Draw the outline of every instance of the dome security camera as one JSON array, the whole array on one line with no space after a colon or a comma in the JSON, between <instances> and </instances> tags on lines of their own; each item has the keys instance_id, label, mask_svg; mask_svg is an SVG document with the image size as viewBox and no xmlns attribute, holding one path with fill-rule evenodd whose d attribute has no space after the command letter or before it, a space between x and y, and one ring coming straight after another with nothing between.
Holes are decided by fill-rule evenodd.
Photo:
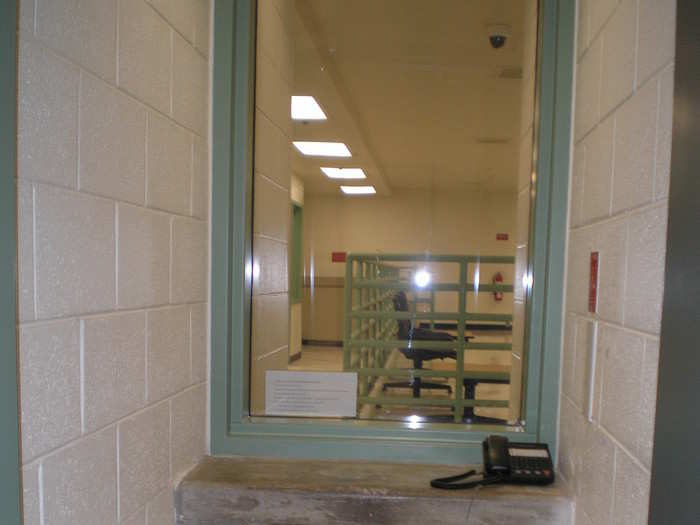
<instances>
[{"instance_id":1,"label":"dome security camera","mask_svg":"<svg viewBox=\"0 0 700 525\"><path fill-rule=\"evenodd\" d=\"M505 44L507 40L510 35L510 26L506 25L498 24L492 24L487 27L487 30L490 43L493 48L496 49L502 48Z\"/></svg>"}]
</instances>

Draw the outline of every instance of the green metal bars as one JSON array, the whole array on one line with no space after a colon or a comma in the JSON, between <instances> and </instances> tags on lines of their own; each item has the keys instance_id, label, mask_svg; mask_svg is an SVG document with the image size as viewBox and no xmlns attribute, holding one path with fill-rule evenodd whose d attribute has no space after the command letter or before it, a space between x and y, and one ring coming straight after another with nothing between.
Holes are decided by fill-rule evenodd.
<instances>
[{"instance_id":1,"label":"green metal bars","mask_svg":"<svg viewBox=\"0 0 700 525\"><path fill-rule=\"evenodd\" d=\"M516 258L508 256L435 255L415 254L349 254L346 259L344 321L344 370L358 373L358 404L378 405L427 406L453 407L455 423L462 421L464 408L477 406L508 407L508 400L486 400L464 399L464 379L509 381L511 375L505 372L465 370L465 351L511 351L512 343L476 342L465 341L466 321L512 322L512 315L467 312L467 294L475 292L513 292L513 284L483 284L468 281L470 263L474 265L488 264L513 265ZM402 378L433 377L454 378L454 397L408 397L375 394L373 390L379 378ZM387 367L392 351L407 349L456 350L455 370L440 370ZM433 329L436 321L456 321L457 332L455 341L423 341L398 339L397 328L399 320L427 321ZM418 287L411 277L416 264L449 263L459 266L457 282L437 282ZM457 294L457 311L436 311L436 292L451 292ZM410 311L394 311L393 296L400 291L413 292ZM418 311L418 304L428 304L428 311Z\"/></svg>"}]
</instances>

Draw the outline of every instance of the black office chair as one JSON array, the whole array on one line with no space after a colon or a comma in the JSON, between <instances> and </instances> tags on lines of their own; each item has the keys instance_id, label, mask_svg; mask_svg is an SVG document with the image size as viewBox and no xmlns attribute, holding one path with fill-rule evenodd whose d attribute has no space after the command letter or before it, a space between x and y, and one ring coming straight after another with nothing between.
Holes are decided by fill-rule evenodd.
<instances>
[{"instance_id":1,"label":"black office chair","mask_svg":"<svg viewBox=\"0 0 700 525\"><path fill-rule=\"evenodd\" d=\"M410 341L455 341L456 337L448 333L415 327L409 319L398 320L398 339ZM456 350L451 350L400 348L402 354L413 362L413 369L418 370L423 369L423 362L438 359L456 359ZM448 384L423 381L421 377L415 377L412 382L408 381L385 383L382 390L389 388L412 388L413 398L419 398L421 389L445 390L451 393L453 388ZM401 291L395 294L393 298L394 309L398 312L409 312L407 296L405 292Z\"/></svg>"}]
</instances>

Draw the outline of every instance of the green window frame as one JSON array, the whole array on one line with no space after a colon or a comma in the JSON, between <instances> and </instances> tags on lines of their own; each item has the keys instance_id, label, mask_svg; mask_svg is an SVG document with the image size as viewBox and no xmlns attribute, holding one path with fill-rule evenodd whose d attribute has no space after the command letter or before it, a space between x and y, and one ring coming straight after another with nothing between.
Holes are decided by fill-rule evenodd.
<instances>
[{"instance_id":1,"label":"green window frame","mask_svg":"<svg viewBox=\"0 0 700 525\"><path fill-rule=\"evenodd\" d=\"M290 279L289 294L290 304L298 304L302 302L303 294L303 206L293 202L291 206L291 222L290 263L289 267Z\"/></svg>"},{"instance_id":2,"label":"green window frame","mask_svg":"<svg viewBox=\"0 0 700 525\"><path fill-rule=\"evenodd\" d=\"M16 234L16 110L17 105L16 80L17 0L9 0L0 4L0 103L0 134L11 139L0 142L0 273L1 277L0 286L0 423L3 429L0 439L0 506L4 523L21 525L21 498L19 440L19 419L18 408L16 314L17 267Z\"/></svg>"},{"instance_id":3,"label":"green window frame","mask_svg":"<svg viewBox=\"0 0 700 525\"><path fill-rule=\"evenodd\" d=\"M271 456L322 459L354 459L461 464L480 461L482 439L494 432L523 441L545 441L556 452L566 235L574 40L575 0L540 0L538 67L538 104L536 108L537 180L530 262L533 277L525 339L529 349L524 406L526 421L524 428L480 425L473 427L442 424L425 424L421 429L410 429L407 423L358 420L318 420L252 417L248 413L250 320L250 274L251 256L256 4L255 0L218 0L215 5L214 27L212 228L211 325L212 362L211 369L211 450L214 455Z\"/></svg>"}]
</instances>

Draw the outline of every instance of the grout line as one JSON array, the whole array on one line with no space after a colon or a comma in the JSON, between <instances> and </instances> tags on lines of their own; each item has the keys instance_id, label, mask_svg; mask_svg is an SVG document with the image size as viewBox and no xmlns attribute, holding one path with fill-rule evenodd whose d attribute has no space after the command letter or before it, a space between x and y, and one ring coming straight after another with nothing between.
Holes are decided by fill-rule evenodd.
<instances>
[{"instance_id":1,"label":"grout line","mask_svg":"<svg viewBox=\"0 0 700 525\"><path fill-rule=\"evenodd\" d=\"M145 143L144 152L144 207L148 208L149 202L149 195L148 191L149 179L149 172L150 168L149 163L149 139L151 119L151 114L148 110L146 113L146 118L144 138L144 145Z\"/></svg>"},{"instance_id":2,"label":"grout line","mask_svg":"<svg viewBox=\"0 0 700 525\"><path fill-rule=\"evenodd\" d=\"M81 435L84 435L86 430L85 411L85 321L80 319L79 330L79 363L80 385L80 408L81 430Z\"/></svg>"},{"instance_id":3,"label":"grout line","mask_svg":"<svg viewBox=\"0 0 700 525\"><path fill-rule=\"evenodd\" d=\"M119 206L115 201L114 208L114 235L115 257L115 308L118 309L119 307L119 238Z\"/></svg>"},{"instance_id":4,"label":"grout line","mask_svg":"<svg viewBox=\"0 0 700 525\"><path fill-rule=\"evenodd\" d=\"M195 384L184 387L163 398L157 400L108 424L88 432L81 436L61 445L51 449L23 464L21 468L31 468L37 465L41 464L41 462L75 446L79 443L96 435L111 429L117 429L117 427L128 420L141 416L146 412L168 402L173 399L208 384L207 381L202 381Z\"/></svg>"},{"instance_id":5,"label":"grout line","mask_svg":"<svg viewBox=\"0 0 700 525\"><path fill-rule=\"evenodd\" d=\"M147 406L149 397L149 372L148 361L150 345L149 332L150 321L150 316L147 311L145 314L145 326L144 357L144 402Z\"/></svg>"},{"instance_id":6,"label":"grout line","mask_svg":"<svg viewBox=\"0 0 700 525\"><path fill-rule=\"evenodd\" d=\"M69 316L44 319L19 323L21 327L35 327L70 321L78 321L82 319L95 319L120 316L137 313L141 313L165 310L169 310L191 306L205 305L208 304L206 300L194 301L171 304L165 303L146 307L138 308L114 310L108 310L83 314L78 314ZM287 292L272 292L268 295L275 294L280 295Z\"/></svg>"},{"instance_id":7,"label":"grout line","mask_svg":"<svg viewBox=\"0 0 700 525\"><path fill-rule=\"evenodd\" d=\"M610 223L644 213L653 209L662 208L669 198L666 197L655 201L649 201L642 204L621 210L613 215L602 218L573 227L569 229L569 233L584 231L592 228Z\"/></svg>"},{"instance_id":8,"label":"grout line","mask_svg":"<svg viewBox=\"0 0 700 525\"><path fill-rule=\"evenodd\" d=\"M169 80L169 114L172 116L174 112L174 48L175 40L174 33L174 29L170 27L169 37L170 41L170 62L169 67L170 71Z\"/></svg>"},{"instance_id":9,"label":"grout line","mask_svg":"<svg viewBox=\"0 0 700 525\"><path fill-rule=\"evenodd\" d=\"M138 104L143 108L147 109L189 132L194 134L203 139L208 138L208 129L204 134L201 132L189 127L156 107L138 98L132 93L108 80L55 49L50 47L43 41L36 38L22 38L22 40L30 41L41 47L47 52L52 55L80 70L81 73L88 75L116 89L122 94ZM207 62L210 74L208 77L207 84L210 92L212 86L210 81L211 77L211 64Z\"/></svg>"},{"instance_id":10,"label":"grout line","mask_svg":"<svg viewBox=\"0 0 700 525\"><path fill-rule=\"evenodd\" d=\"M208 222L208 219L201 219L197 217L177 212L149 206L134 202L124 200L114 197L107 196L86 190L78 190L65 186L32 179L28 177L24 177L19 179L27 184L34 184L38 186L59 190L64 192L76 194L79 196L91 197L103 201L108 201L133 207L152 212L183 219L188 219L203 224Z\"/></svg>"},{"instance_id":11,"label":"grout line","mask_svg":"<svg viewBox=\"0 0 700 525\"><path fill-rule=\"evenodd\" d=\"M46 520L45 515L44 502L43 471L43 462L39 462L38 469L38 489L39 509L40 525L44 525Z\"/></svg>"},{"instance_id":12,"label":"grout line","mask_svg":"<svg viewBox=\"0 0 700 525\"><path fill-rule=\"evenodd\" d=\"M76 191L80 191L81 185L81 168L80 170L81 162L81 107L83 100L84 93L83 92L83 74L82 70L79 70L78 77L78 96L76 112L77 113L76 122L77 127L76 148L76 185L75 187Z\"/></svg>"},{"instance_id":13,"label":"grout line","mask_svg":"<svg viewBox=\"0 0 700 525\"><path fill-rule=\"evenodd\" d=\"M37 202L36 188L34 184L30 185L32 197L32 263L33 293L33 308L34 320L38 320L38 309L37 264L37 207L36 200Z\"/></svg>"},{"instance_id":14,"label":"grout line","mask_svg":"<svg viewBox=\"0 0 700 525\"><path fill-rule=\"evenodd\" d=\"M120 14L121 0L116 0L115 5L115 48L116 52L115 71L115 83L118 87L120 84L120 79L119 75L120 69L120 23Z\"/></svg>"},{"instance_id":15,"label":"grout line","mask_svg":"<svg viewBox=\"0 0 700 525\"><path fill-rule=\"evenodd\" d=\"M120 452L121 434L121 430L118 424L115 431L116 435L116 494L117 516L117 522L119 523L121 519L121 484L120 467L121 459Z\"/></svg>"}]
</instances>

